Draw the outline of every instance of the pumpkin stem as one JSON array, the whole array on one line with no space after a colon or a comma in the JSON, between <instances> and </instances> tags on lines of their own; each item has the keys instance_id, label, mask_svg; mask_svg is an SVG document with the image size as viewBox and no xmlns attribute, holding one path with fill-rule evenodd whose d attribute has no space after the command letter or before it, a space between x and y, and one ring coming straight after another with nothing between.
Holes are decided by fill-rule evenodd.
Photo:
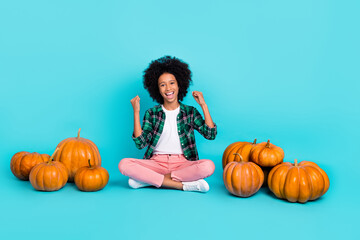
<instances>
[{"instance_id":1,"label":"pumpkin stem","mask_svg":"<svg viewBox=\"0 0 360 240\"><path fill-rule=\"evenodd\" d=\"M298 166L298 162L296 158L294 161L295 167L297 167Z\"/></svg>"},{"instance_id":2,"label":"pumpkin stem","mask_svg":"<svg viewBox=\"0 0 360 240\"><path fill-rule=\"evenodd\" d=\"M81 128L79 128L77 138L78 140L80 138L80 134Z\"/></svg>"},{"instance_id":3,"label":"pumpkin stem","mask_svg":"<svg viewBox=\"0 0 360 240\"><path fill-rule=\"evenodd\" d=\"M92 167L90 161L90 159L88 159L89 168L91 168Z\"/></svg>"},{"instance_id":4,"label":"pumpkin stem","mask_svg":"<svg viewBox=\"0 0 360 240\"><path fill-rule=\"evenodd\" d=\"M59 149L59 147L57 147L54 152L49 159L48 164L50 164L54 158L54 156L57 152Z\"/></svg>"},{"instance_id":5,"label":"pumpkin stem","mask_svg":"<svg viewBox=\"0 0 360 240\"><path fill-rule=\"evenodd\" d=\"M240 158L240 162L243 162L243 157L238 153L234 153L234 155L238 155ZM235 156L234 161L236 158Z\"/></svg>"},{"instance_id":6,"label":"pumpkin stem","mask_svg":"<svg viewBox=\"0 0 360 240\"><path fill-rule=\"evenodd\" d=\"M268 140L266 146L264 147L270 148L270 140Z\"/></svg>"},{"instance_id":7,"label":"pumpkin stem","mask_svg":"<svg viewBox=\"0 0 360 240\"><path fill-rule=\"evenodd\" d=\"M254 144L256 144L257 139L255 139L253 143Z\"/></svg>"}]
</instances>

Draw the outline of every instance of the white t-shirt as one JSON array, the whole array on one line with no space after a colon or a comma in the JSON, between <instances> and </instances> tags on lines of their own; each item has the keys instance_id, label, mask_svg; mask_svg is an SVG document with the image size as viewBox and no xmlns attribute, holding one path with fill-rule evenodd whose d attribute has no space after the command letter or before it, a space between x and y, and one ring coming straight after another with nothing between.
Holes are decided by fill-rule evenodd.
<instances>
[{"instance_id":1,"label":"white t-shirt","mask_svg":"<svg viewBox=\"0 0 360 240\"><path fill-rule=\"evenodd\" d=\"M162 104L162 108L165 113L165 121L162 133L156 146L155 147L153 154L183 154L183 151L181 147L180 139L178 134L177 121L177 115L179 114L180 110L180 106L174 110L166 110Z\"/></svg>"}]
</instances>

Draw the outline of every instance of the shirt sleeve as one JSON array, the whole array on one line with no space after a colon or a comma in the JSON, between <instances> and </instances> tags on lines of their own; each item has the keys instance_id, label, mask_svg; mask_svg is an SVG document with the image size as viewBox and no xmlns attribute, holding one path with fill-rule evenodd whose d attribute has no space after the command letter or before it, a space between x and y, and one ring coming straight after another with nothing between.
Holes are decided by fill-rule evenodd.
<instances>
[{"instance_id":1,"label":"shirt sleeve","mask_svg":"<svg viewBox=\"0 0 360 240\"><path fill-rule=\"evenodd\" d=\"M150 140L152 139L152 134L153 128L152 126L151 115L149 112L149 110L148 109L145 113L144 119L143 120L142 131L141 135L135 138L133 133L132 137L133 141L134 141L136 146L138 149L142 149L148 145L150 144Z\"/></svg>"},{"instance_id":2,"label":"shirt sleeve","mask_svg":"<svg viewBox=\"0 0 360 240\"><path fill-rule=\"evenodd\" d=\"M210 127L206 125L205 121L199 112L196 108L193 108L194 113L193 120L193 126L195 130L196 130L203 136L207 139L210 140L214 140L217 134L217 127L215 123L213 128L210 128Z\"/></svg>"}]
</instances>

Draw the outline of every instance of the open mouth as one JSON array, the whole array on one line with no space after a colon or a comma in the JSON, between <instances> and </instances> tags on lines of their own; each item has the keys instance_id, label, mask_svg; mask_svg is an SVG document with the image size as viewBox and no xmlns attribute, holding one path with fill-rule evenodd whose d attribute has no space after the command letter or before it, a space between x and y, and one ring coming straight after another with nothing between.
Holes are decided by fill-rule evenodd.
<instances>
[{"instance_id":1,"label":"open mouth","mask_svg":"<svg viewBox=\"0 0 360 240\"><path fill-rule=\"evenodd\" d=\"M174 94L174 92L168 92L170 93L166 93L164 94L168 97L172 97Z\"/></svg>"}]
</instances>

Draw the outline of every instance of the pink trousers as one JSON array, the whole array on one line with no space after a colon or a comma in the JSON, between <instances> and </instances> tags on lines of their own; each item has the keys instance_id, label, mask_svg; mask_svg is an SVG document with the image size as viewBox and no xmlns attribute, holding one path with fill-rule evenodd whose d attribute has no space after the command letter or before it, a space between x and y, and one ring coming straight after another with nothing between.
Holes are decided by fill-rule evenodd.
<instances>
[{"instance_id":1,"label":"pink trousers","mask_svg":"<svg viewBox=\"0 0 360 240\"><path fill-rule=\"evenodd\" d=\"M214 163L210 160L205 159L194 161L188 161L183 155L169 154L155 154L149 159L143 159L125 158L121 160L118 167L122 174L136 180L150 184L157 187L161 187L165 174L171 174L171 178L175 181L183 182L194 181L208 177L212 175L215 169Z\"/></svg>"}]
</instances>

